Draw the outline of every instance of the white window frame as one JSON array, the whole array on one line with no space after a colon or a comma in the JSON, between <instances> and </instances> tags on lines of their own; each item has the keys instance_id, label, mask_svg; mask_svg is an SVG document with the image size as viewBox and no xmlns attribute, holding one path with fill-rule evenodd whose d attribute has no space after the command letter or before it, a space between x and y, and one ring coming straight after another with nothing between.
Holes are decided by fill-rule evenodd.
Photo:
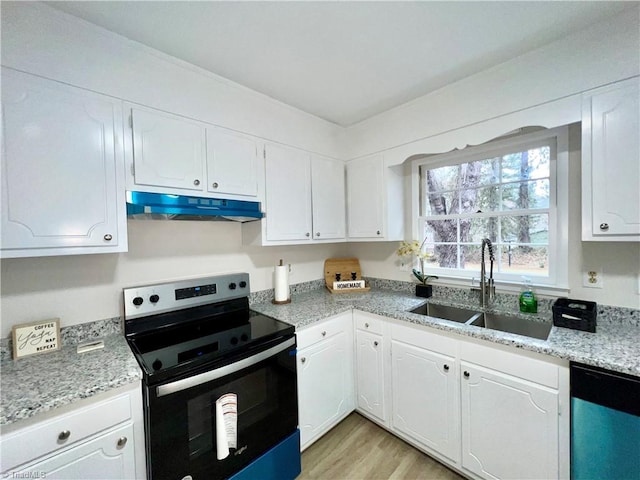
<instances>
[{"instance_id":1,"label":"white window frame","mask_svg":"<svg viewBox=\"0 0 640 480\"><path fill-rule=\"evenodd\" d=\"M553 128L496 140L476 146L469 146L461 150L430 156L417 158L411 161L411 215L413 238L421 240L424 226L420 218L420 167L435 168L490 158L515 151L521 148L526 148L527 144L550 140L555 140L555 159L552 151L550 162L550 173L549 224L550 228L549 237L549 277L532 277L533 284L546 294L553 295L563 295L568 293L568 262L569 184L568 165L569 161L568 142L568 126ZM475 280L476 285L479 280L480 272L434 267L428 266L426 274L437 275L440 281L433 282L458 286L468 286ZM506 291L517 291L523 282L520 274L503 274L494 274L497 287Z\"/></svg>"}]
</instances>

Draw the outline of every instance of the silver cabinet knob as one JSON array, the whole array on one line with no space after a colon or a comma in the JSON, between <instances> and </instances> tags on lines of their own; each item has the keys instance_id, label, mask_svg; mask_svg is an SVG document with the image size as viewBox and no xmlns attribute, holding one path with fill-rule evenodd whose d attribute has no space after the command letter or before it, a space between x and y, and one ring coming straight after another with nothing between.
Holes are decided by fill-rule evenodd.
<instances>
[{"instance_id":1,"label":"silver cabinet knob","mask_svg":"<svg viewBox=\"0 0 640 480\"><path fill-rule=\"evenodd\" d=\"M382 234L381 233L379 229L376 233L378 235Z\"/></svg>"},{"instance_id":2,"label":"silver cabinet knob","mask_svg":"<svg viewBox=\"0 0 640 480\"><path fill-rule=\"evenodd\" d=\"M365 328L369 328L369 324L367 323L365 323Z\"/></svg>"},{"instance_id":3,"label":"silver cabinet knob","mask_svg":"<svg viewBox=\"0 0 640 480\"><path fill-rule=\"evenodd\" d=\"M103 238L104 238L105 241L111 241L113 238L111 234L105 234Z\"/></svg>"},{"instance_id":4,"label":"silver cabinet knob","mask_svg":"<svg viewBox=\"0 0 640 480\"><path fill-rule=\"evenodd\" d=\"M126 445L128 438L123 436L124 437L120 437L117 442L117 447L120 448L124 447Z\"/></svg>"},{"instance_id":5,"label":"silver cabinet knob","mask_svg":"<svg viewBox=\"0 0 640 480\"><path fill-rule=\"evenodd\" d=\"M447 372L448 372L450 368L449 365L445 364L443 367L444 371Z\"/></svg>"},{"instance_id":6,"label":"silver cabinet knob","mask_svg":"<svg viewBox=\"0 0 640 480\"><path fill-rule=\"evenodd\" d=\"M307 237L311 236L310 235L310 233L308 232L304 235Z\"/></svg>"},{"instance_id":7,"label":"silver cabinet knob","mask_svg":"<svg viewBox=\"0 0 640 480\"><path fill-rule=\"evenodd\" d=\"M470 377L470 373L468 371L464 371L464 373L463 374L466 379L468 379Z\"/></svg>"},{"instance_id":8,"label":"silver cabinet knob","mask_svg":"<svg viewBox=\"0 0 640 480\"><path fill-rule=\"evenodd\" d=\"M316 232L316 236L319 237L320 236L320 232Z\"/></svg>"},{"instance_id":9,"label":"silver cabinet knob","mask_svg":"<svg viewBox=\"0 0 640 480\"><path fill-rule=\"evenodd\" d=\"M62 441L66 441L70 436L70 434L71 434L69 430L65 430L61 432L60 432L58 436L58 440Z\"/></svg>"},{"instance_id":10,"label":"silver cabinet knob","mask_svg":"<svg viewBox=\"0 0 640 480\"><path fill-rule=\"evenodd\" d=\"M599 227L601 231L602 230L605 231L609 229L609 227L608 223L601 223Z\"/></svg>"},{"instance_id":11,"label":"silver cabinet knob","mask_svg":"<svg viewBox=\"0 0 640 480\"><path fill-rule=\"evenodd\" d=\"M324 331L322 333L323 338L325 335L326 337L326 333L328 332Z\"/></svg>"},{"instance_id":12,"label":"silver cabinet knob","mask_svg":"<svg viewBox=\"0 0 640 480\"><path fill-rule=\"evenodd\" d=\"M212 188L213 188L217 189L219 185L217 182L213 182L212 184Z\"/></svg>"},{"instance_id":13,"label":"silver cabinet knob","mask_svg":"<svg viewBox=\"0 0 640 480\"><path fill-rule=\"evenodd\" d=\"M379 341L374 341L374 347L377 347L379 343L377 342Z\"/></svg>"},{"instance_id":14,"label":"silver cabinet knob","mask_svg":"<svg viewBox=\"0 0 640 480\"><path fill-rule=\"evenodd\" d=\"M196 179L195 179L193 183L196 186L200 185L200 180Z\"/></svg>"},{"instance_id":15,"label":"silver cabinet knob","mask_svg":"<svg viewBox=\"0 0 640 480\"><path fill-rule=\"evenodd\" d=\"M304 357L301 358L301 363L305 363L306 362L306 358Z\"/></svg>"}]
</instances>

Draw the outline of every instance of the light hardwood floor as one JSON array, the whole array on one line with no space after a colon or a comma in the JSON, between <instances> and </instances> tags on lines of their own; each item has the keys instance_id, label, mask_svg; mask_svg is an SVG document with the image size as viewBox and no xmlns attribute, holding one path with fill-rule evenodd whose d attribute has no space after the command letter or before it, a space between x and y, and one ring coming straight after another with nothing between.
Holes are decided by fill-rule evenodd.
<instances>
[{"instance_id":1,"label":"light hardwood floor","mask_svg":"<svg viewBox=\"0 0 640 480\"><path fill-rule=\"evenodd\" d=\"M302 455L302 472L297 480L357 480L385 479L404 480L414 479L429 480L460 480L464 478L358 414L354 412L322 438L305 450Z\"/></svg>"}]
</instances>

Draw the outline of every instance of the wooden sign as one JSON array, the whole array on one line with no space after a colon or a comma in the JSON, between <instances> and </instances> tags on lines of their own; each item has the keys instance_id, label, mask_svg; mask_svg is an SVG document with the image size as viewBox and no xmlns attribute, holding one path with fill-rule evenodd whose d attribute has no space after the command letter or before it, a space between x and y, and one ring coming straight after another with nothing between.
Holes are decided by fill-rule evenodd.
<instances>
[{"instance_id":1,"label":"wooden sign","mask_svg":"<svg viewBox=\"0 0 640 480\"><path fill-rule=\"evenodd\" d=\"M26 356L59 350L60 346L60 332L59 319L56 318L32 323L13 326L12 330L13 350L13 358L16 359Z\"/></svg>"}]
</instances>

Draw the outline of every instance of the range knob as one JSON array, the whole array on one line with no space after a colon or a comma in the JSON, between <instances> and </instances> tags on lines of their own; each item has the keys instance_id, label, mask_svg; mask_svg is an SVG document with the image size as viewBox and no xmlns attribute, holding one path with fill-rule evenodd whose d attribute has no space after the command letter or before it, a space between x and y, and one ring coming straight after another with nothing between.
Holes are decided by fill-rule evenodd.
<instances>
[{"instance_id":1,"label":"range knob","mask_svg":"<svg viewBox=\"0 0 640 480\"><path fill-rule=\"evenodd\" d=\"M236 288L236 283L233 282L229 284L229 289L231 290L235 290Z\"/></svg>"},{"instance_id":2,"label":"range knob","mask_svg":"<svg viewBox=\"0 0 640 480\"><path fill-rule=\"evenodd\" d=\"M143 302L144 301L142 297L135 297L133 300L133 304L137 306L140 306Z\"/></svg>"},{"instance_id":3,"label":"range knob","mask_svg":"<svg viewBox=\"0 0 640 480\"><path fill-rule=\"evenodd\" d=\"M156 371L161 369L162 367L162 362L158 359L156 359L152 364L152 368Z\"/></svg>"},{"instance_id":4,"label":"range knob","mask_svg":"<svg viewBox=\"0 0 640 480\"><path fill-rule=\"evenodd\" d=\"M159 296L156 294L152 295L151 295L149 299L151 303L157 303L159 300Z\"/></svg>"},{"instance_id":5,"label":"range knob","mask_svg":"<svg viewBox=\"0 0 640 480\"><path fill-rule=\"evenodd\" d=\"M243 333L240 338L243 342L246 342L248 339L248 335L245 333Z\"/></svg>"},{"instance_id":6,"label":"range knob","mask_svg":"<svg viewBox=\"0 0 640 480\"><path fill-rule=\"evenodd\" d=\"M236 337L232 337L230 341L232 345L237 345L238 343L238 338Z\"/></svg>"},{"instance_id":7,"label":"range knob","mask_svg":"<svg viewBox=\"0 0 640 480\"><path fill-rule=\"evenodd\" d=\"M246 288L247 284L247 282L246 281L243 281L239 282L240 289L241 288Z\"/></svg>"}]
</instances>

